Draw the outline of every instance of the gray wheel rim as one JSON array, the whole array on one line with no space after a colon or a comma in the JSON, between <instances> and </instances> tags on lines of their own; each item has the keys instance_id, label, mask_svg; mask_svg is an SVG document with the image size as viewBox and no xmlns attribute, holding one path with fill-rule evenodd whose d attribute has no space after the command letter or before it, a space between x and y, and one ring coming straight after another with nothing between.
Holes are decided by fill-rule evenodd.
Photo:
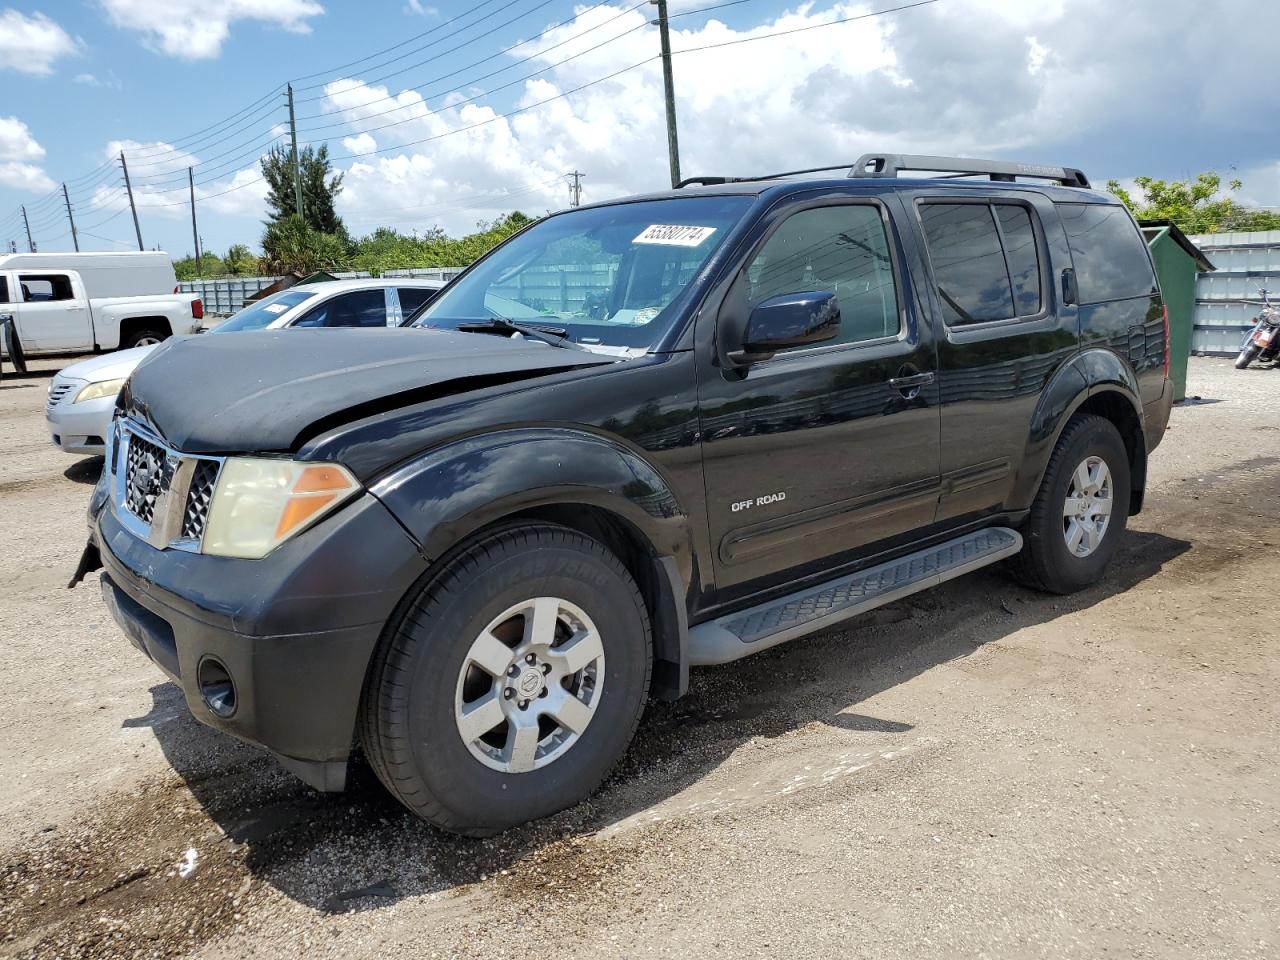
<instances>
[{"instance_id":1,"label":"gray wheel rim","mask_svg":"<svg viewBox=\"0 0 1280 960\"><path fill-rule=\"evenodd\" d=\"M159 344L161 342L160 338L152 336L146 336L141 338L140 338L135 342L135 346L146 346Z\"/></svg>"},{"instance_id":2,"label":"gray wheel rim","mask_svg":"<svg viewBox=\"0 0 1280 960\"><path fill-rule=\"evenodd\" d=\"M524 773L544 767L565 754L582 737L600 702L605 676L605 660L601 637L593 622L580 608L558 597L537 597L512 606L494 618L472 642L459 674L455 698L455 722L458 733L472 755L486 766L504 773Z\"/></svg>"},{"instance_id":3,"label":"gray wheel rim","mask_svg":"<svg viewBox=\"0 0 1280 960\"><path fill-rule=\"evenodd\" d=\"M1101 544L1109 526L1114 500L1112 477L1106 462L1101 457L1091 456L1080 463L1073 473L1063 508L1063 533L1068 552L1077 557L1084 558L1095 552Z\"/></svg>"}]
</instances>

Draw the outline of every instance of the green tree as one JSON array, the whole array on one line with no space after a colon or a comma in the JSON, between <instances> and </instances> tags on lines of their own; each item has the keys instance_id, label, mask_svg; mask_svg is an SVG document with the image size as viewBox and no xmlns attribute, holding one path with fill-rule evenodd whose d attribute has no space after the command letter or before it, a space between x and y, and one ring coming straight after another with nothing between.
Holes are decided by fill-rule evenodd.
<instances>
[{"instance_id":1,"label":"green tree","mask_svg":"<svg viewBox=\"0 0 1280 960\"><path fill-rule=\"evenodd\" d=\"M346 270L351 268L351 257L345 238L313 229L300 216L292 215L287 218L268 223L262 239L263 256L262 265L268 274L282 274L296 271L305 275L320 270Z\"/></svg>"},{"instance_id":2,"label":"green tree","mask_svg":"<svg viewBox=\"0 0 1280 960\"><path fill-rule=\"evenodd\" d=\"M259 267L258 258L252 254L248 246L241 244L234 244L228 250L223 259L226 271L229 275L238 276L247 276L257 274Z\"/></svg>"},{"instance_id":3,"label":"green tree","mask_svg":"<svg viewBox=\"0 0 1280 960\"><path fill-rule=\"evenodd\" d=\"M227 271L223 260L213 253L203 252L198 265L195 257L191 255L175 260L173 264L176 278L181 281L216 278L227 275Z\"/></svg>"},{"instance_id":4,"label":"green tree","mask_svg":"<svg viewBox=\"0 0 1280 960\"><path fill-rule=\"evenodd\" d=\"M342 188L344 173L333 173L327 145L323 144L318 148L308 146L302 149L299 156L303 198L303 213L310 229L346 238L346 231L334 208L334 203ZM262 174L268 185L267 199L270 223L278 222L296 214L296 197L291 150L276 145L261 161Z\"/></svg>"},{"instance_id":5,"label":"green tree","mask_svg":"<svg viewBox=\"0 0 1280 960\"><path fill-rule=\"evenodd\" d=\"M1227 231L1250 231L1280 229L1280 215L1266 211L1252 210L1241 205L1231 196L1244 186L1239 179L1229 180L1223 193L1221 176L1214 172L1202 172L1192 181L1167 181L1144 176L1135 178L1135 183L1141 192L1141 199L1136 199L1114 179L1107 182L1108 191L1119 198L1139 219L1169 219L1186 233L1211 233Z\"/></svg>"}]
</instances>

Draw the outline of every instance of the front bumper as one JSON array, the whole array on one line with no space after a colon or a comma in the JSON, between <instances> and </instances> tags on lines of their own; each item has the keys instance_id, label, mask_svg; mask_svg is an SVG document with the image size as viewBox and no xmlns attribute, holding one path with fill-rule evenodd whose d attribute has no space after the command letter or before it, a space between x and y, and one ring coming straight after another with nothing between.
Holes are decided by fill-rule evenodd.
<instances>
[{"instance_id":1,"label":"front bumper","mask_svg":"<svg viewBox=\"0 0 1280 960\"><path fill-rule=\"evenodd\" d=\"M74 404L74 394L80 388L75 388L63 399L46 409L46 420L52 442L66 453L85 455L100 455L104 453L104 441L114 413L116 399L115 395Z\"/></svg>"},{"instance_id":2,"label":"front bumper","mask_svg":"<svg viewBox=\"0 0 1280 960\"><path fill-rule=\"evenodd\" d=\"M101 507L91 523L91 542L97 544L103 567L101 587L106 604L130 641L181 687L195 719L273 752L287 768L318 789L342 790L366 668L381 632L399 601L426 566L415 545L379 501L367 494L256 562L154 548L122 527L110 502ZM201 663L208 660L224 668L234 686L234 711L228 717L215 714L201 689Z\"/></svg>"}]
</instances>

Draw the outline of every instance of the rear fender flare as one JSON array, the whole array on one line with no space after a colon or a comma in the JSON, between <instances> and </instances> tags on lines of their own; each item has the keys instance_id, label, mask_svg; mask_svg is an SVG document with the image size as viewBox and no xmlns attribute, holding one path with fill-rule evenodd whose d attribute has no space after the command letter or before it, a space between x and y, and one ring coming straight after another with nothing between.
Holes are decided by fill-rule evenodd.
<instances>
[{"instance_id":1,"label":"rear fender flare","mask_svg":"<svg viewBox=\"0 0 1280 960\"><path fill-rule=\"evenodd\" d=\"M1129 366L1112 351L1100 348L1091 348L1078 353L1057 371L1046 386L1031 421L1023 462L1015 483L1009 509L1022 510L1030 508L1059 437L1072 417L1091 397L1108 392L1122 396L1132 407L1140 423L1143 417L1136 378Z\"/></svg>"}]
</instances>

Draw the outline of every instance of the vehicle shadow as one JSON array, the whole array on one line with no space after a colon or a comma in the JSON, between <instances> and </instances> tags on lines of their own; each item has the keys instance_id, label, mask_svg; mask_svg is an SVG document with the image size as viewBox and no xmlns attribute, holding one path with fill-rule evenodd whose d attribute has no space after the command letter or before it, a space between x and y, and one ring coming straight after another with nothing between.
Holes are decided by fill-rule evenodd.
<instances>
[{"instance_id":1,"label":"vehicle shadow","mask_svg":"<svg viewBox=\"0 0 1280 960\"><path fill-rule=\"evenodd\" d=\"M98 455L80 459L63 471L63 476L74 482L89 485L95 485L99 480L104 464L104 456Z\"/></svg>"},{"instance_id":2,"label":"vehicle shadow","mask_svg":"<svg viewBox=\"0 0 1280 960\"><path fill-rule=\"evenodd\" d=\"M248 849L243 862L254 878L313 908L324 911L376 909L401 898L441 892L478 881L555 842L601 830L677 794L706 777L748 739L782 736L816 722L846 731L851 749L881 750L916 727L913 716L879 717L855 712L857 705L942 663L961 659L1015 632L1096 605L1158 574L1165 565L1192 548L1189 542L1156 533L1128 532L1104 582L1072 597L1045 596L1017 586L997 570L985 570L873 612L829 630L727 666L694 671L691 694L676 703L651 703L628 753L610 779L587 801L558 815L487 840L462 839L430 827L401 808L357 760L347 794L323 795L296 781L261 752L192 720L178 688L169 682L155 685L151 712L125 724L150 727L170 764L228 839Z\"/></svg>"}]
</instances>

